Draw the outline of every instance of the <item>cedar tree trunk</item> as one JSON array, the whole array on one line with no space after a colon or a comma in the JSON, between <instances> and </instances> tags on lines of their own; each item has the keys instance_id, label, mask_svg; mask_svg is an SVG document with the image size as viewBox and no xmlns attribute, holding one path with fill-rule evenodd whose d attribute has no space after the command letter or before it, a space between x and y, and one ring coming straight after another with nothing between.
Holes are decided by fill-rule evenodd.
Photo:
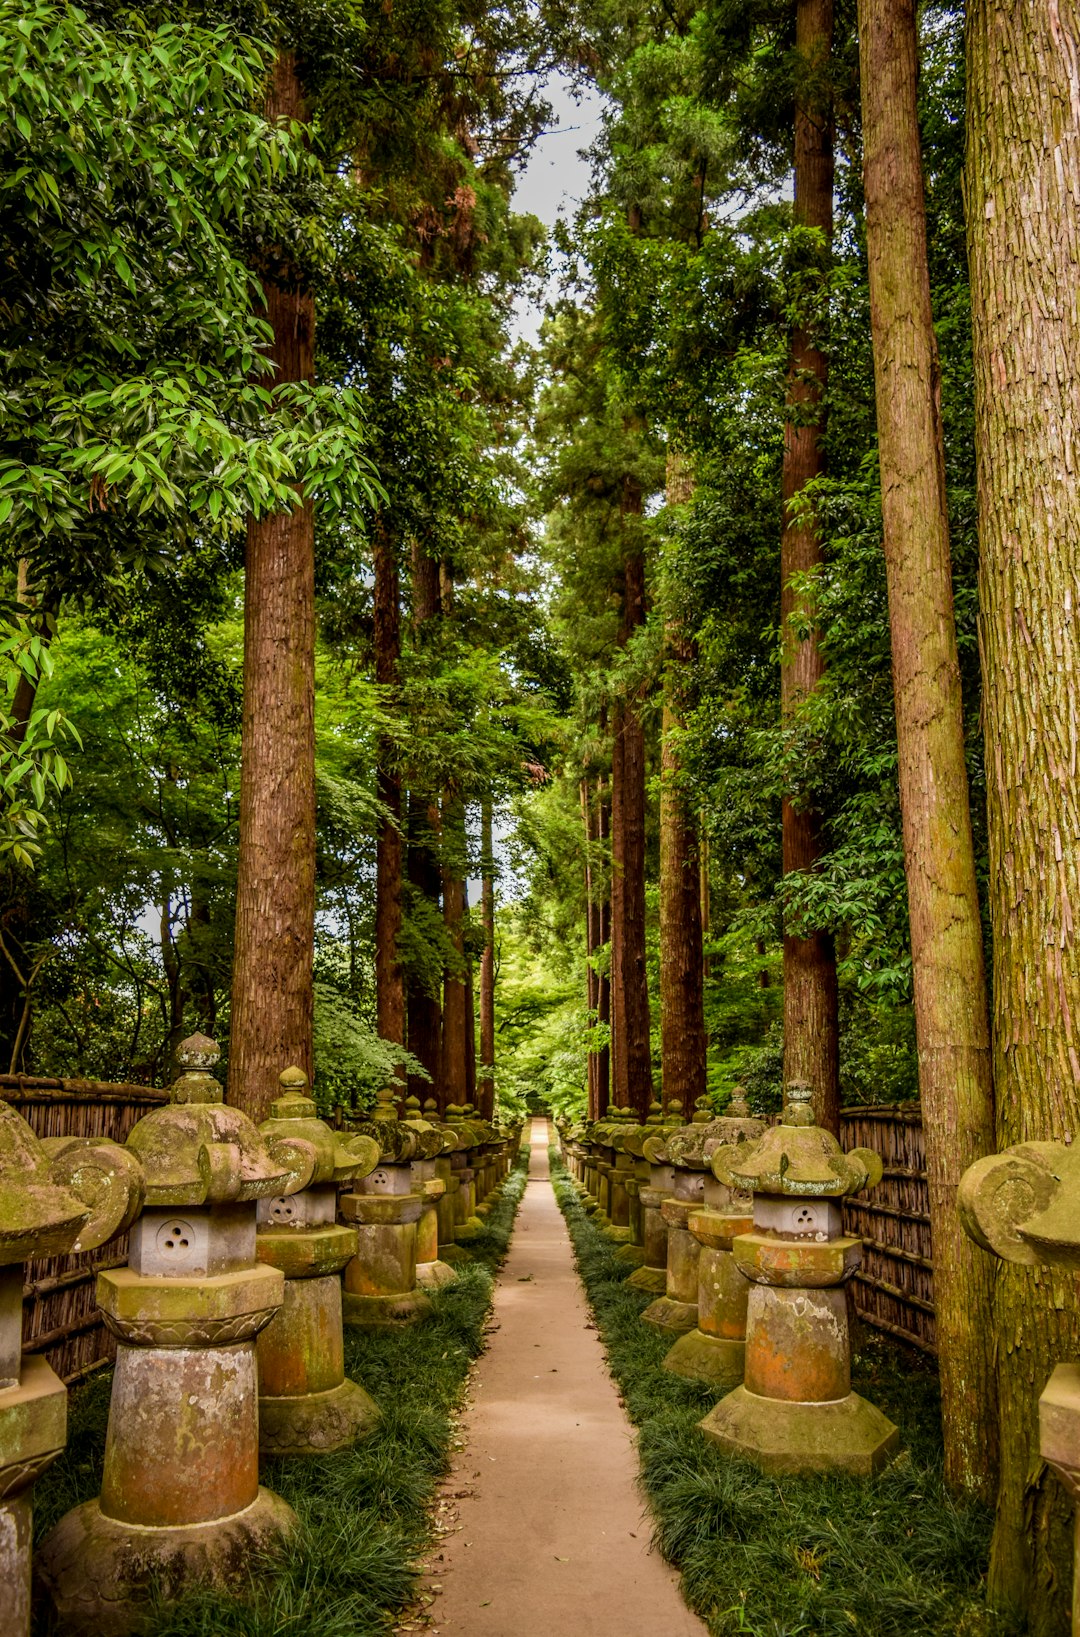
<instances>
[{"instance_id":1,"label":"cedar tree trunk","mask_svg":"<svg viewBox=\"0 0 1080 1637\"><path fill-rule=\"evenodd\" d=\"M967 15L967 207L975 372L975 421L993 980L992 1042L999 1145L1061 1138L1080 1129L1080 950L1075 922L1080 896L1080 736L1077 708L1080 484L1077 370L1080 357L1080 11L1075 1L970 0ZM1080 1353L1080 1315L1074 1276L1004 1264L996 1273L995 1311L1001 1433L1001 1478L990 1568L990 1594L1023 1614L1034 1637L1068 1630L1072 1504L1038 1457L1037 1399L1054 1364Z\"/></svg>"},{"instance_id":2,"label":"cedar tree trunk","mask_svg":"<svg viewBox=\"0 0 1080 1637\"><path fill-rule=\"evenodd\" d=\"M703 1003L703 956L700 866L695 823L680 785L681 765L678 737L683 725L686 688L693 659L693 646L676 618L665 621L665 650L660 813L660 973L662 1082L666 1098L678 1098L688 1119L706 1088L706 1044ZM686 502L694 492L690 466L673 450L668 455L667 501L670 508Z\"/></svg>"},{"instance_id":3,"label":"cedar tree trunk","mask_svg":"<svg viewBox=\"0 0 1080 1637\"><path fill-rule=\"evenodd\" d=\"M246 547L243 709L236 921L229 1050L229 1098L255 1121L265 1118L283 1069L294 1064L312 1077L313 963L315 899L314 586L314 526L311 506L301 498L295 509L248 522ZM264 287L273 340L270 350L276 384L314 379L315 306L311 292L267 282ZM276 60L266 110L269 119L306 117L294 56L282 53Z\"/></svg>"},{"instance_id":4,"label":"cedar tree trunk","mask_svg":"<svg viewBox=\"0 0 1080 1637\"><path fill-rule=\"evenodd\" d=\"M646 1118L653 1094L650 1043L649 1000L647 982L645 920L645 745L638 700L632 697L618 701L614 719L612 817L613 865L612 906L612 997L616 1036L614 1102L621 1108L629 1107L642 1121ZM619 642L627 645L635 628L645 621L644 556L637 540L624 558L623 618ZM638 484L627 478L624 487L623 510L625 517L639 518L643 501Z\"/></svg>"},{"instance_id":5,"label":"cedar tree trunk","mask_svg":"<svg viewBox=\"0 0 1080 1637\"><path fill-rule=\"evenodd\" d=\"M403 1047L405 1040L405 987L398 946L402 927L403 842L401 829L402 809L402 785L392 743L385 739L380 743L377 788L382 810L377 838L375 933L375 957L377 1033L383 1038ZM399 682L401 647L399 581L396 545L381 516L374 530L374 620L375 680L388 699Z\"/></svg>"},{"instance_id":6,"label":"cedar tree trunk","mask_svg":"<svg viewBox=\"0 0 1080 1637\"><path fill-rule=\"evenodd\" d=\"M443 810L443 838L448 857L443 869L443 915L448 936L458 961L456 970L444 973L443 996L441 1071L443 1109L452 1104L463 1105L467 1100L467 1033L469 1024L464 954L465 883L458 859L464 848L464 806L458 799L446 801Z\"/></svg>"},{"instance_id":7,"label":"cedar tree trunk","mask_svg":"<svg viewBox=\"0 0 1080 1637\"><path fill-rule=\"evenodd\" d=\"M610 874L606 865L602 864L600 899L598 905L597 936L599 949L611 943L611 924ZM605 1113L609 1099L611 1048L608 1044L595 1054L595 1087L596 1107L599 1113ZM602 774L598 783L597 838L602 856L610 842L611 821L610 788ZM597 975L596 1000L598 1024L608 1028L610 1037L611 1013L611 990L610 975L602 972ZM606 725L606 718L601 724L602 732Z\"/></svg>"},{"instance_id":8,"label":"cedar tree trunk","mask_svg":"<svg viewBox=\"0 0 1080 1637\"><path fill-rule=\"evenodd\" d=\"M406 975L407 1048L430 1075L430 1081L410 1074L408 1092L423 1103L433 1095L441 1111L444 1105L440 1082L442 1014L440 996L432 991L417 973ZM440 912L441 875L436 848L439 826L438 808L415 789L408 796L408 829L407 874L415 901L426 901L433 916ZM437 560L427 554L415 539L411 548L412 623L414 641L422 644L426 631L439 615L439 569Z\"/></svg>"},{"instance_id":9,"label":"cedar tree trunk","mask_svg":"<svg viewBox=\"0 0 1080 1637\"><path fill-rule=\"evenodd\" d=\"M947 1479L991 1504L996 1489L997 1415L989 1313L994 1279L990 1259L966 1237L955 1211L956 1183L968 1165L994 1148L994 1129L988 1010L966 763L961 688L954 618L937 355L932 317L917 98L916 0L859 0L865 198L885 553L921 1098L930 1200L936 1322Z\"/></svg>"},{"instance_id":10,"label":"cedar tree trunk","mask_svg":"<svg viewBox=\"0 0 1080 1637\"><path fill-rule=\"evenodd\" d=\"M495 963L494 959L495 899L492 802L490 796L485 796L481 802L482 906L483 947L481 963L480 1000L480 1051L483 1074L477 1088L479 1111L482 1118L491 1122L494 1116L495 1002Z\"/></svg>"},{"instance_id":11,"label":"cedar tree trunk","mask_svg":"<svg viewBox=\"0 0 1080 1637\"><path fill-rule=\"evenodd\" d=\"M783 720L790 723L823 677L824 662L813 612L791 586L792 575L805 575L823 562L819 533L813 516L794 505L805 486L822 472L824 463L821 439L827 361L808 328L797 324L792 333L782 474L781 613L784 636L784 659L781 675L781 708ZM813 1106L818 1123L835 1133L839 1131L839 1065L836 963L832 934L819 928L805 937L784 933L784 1081L805 1081L813 1087ZM819 229L827 249L832 237L833 154L830 98L809 82L799 88L795 122L794 218L798 225ZM798 799L784 798L782 815L784 875L814 869L823 851L821 818L804 792ZM833 29L833 0L797 0L796 47L810 73L828 71ZM803 615L810 633L801 641L791 622Z\"/></svg>"}]
</instances>

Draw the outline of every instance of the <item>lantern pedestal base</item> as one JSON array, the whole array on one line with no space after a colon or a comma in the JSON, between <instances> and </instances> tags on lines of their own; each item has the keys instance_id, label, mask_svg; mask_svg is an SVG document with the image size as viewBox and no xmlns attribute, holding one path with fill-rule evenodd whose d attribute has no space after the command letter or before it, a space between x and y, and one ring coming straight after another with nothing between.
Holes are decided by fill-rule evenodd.
<instances>
[{"instance_id":1,"label":"lantern pedestal base","mask_svg":"<svg viewBox=\"0 0 1080 1637\"><path fill-rule=\"evenodd\" d=\"M663 1330L681 1334L695 1329L698 1321L697 1303L686 1303L664 1295L649 1305L641 1315L643 1321Z\"/></svg>"},{"instance_id":2,"label":"lantern pedestal base","mask_svg":"<svg viewBox=\"0 0 1080 1637\"><path fill-rule=\"evenodd\" d=\"M624 1246L629 1245L632 1237L632 1232L629 1226L616 1226L612 1225L603 1231L603 1236L609 1241Z\"/></svg>"},{"instance_id":3,"label":"lantern pedestal base","mask_svg":"<svg viewBox=\"0 0 1080 1637\"><path fill-rule=\"evenodd\" d=\"M666 1268L642 1264L626 1281L627 1285L645 1293L662 1296L666 1289Z\"/></svg>"},{"instance_id":4,"label":"lantern pedestal base","mask_svg":"<svg viewBox=\"0 0 1080 1637\"><path fill-rule=\"evenodd\" d=\"M418 1263L416 1269L417 1286L427 1289L438 1288L456 1281L457 1275L445 1259L437 1259L426 1263Z\"/></svg>"},{"instance_id":5,"label":"lantern pedestal base","mask_svg":"<svg viewBox=\"0 0 1080 1637\"><path fill-rule=\"evenodd\" d=\"M755 1395L741 1385L720 1402L699 1425L704 1434L732 1454L740 1455L768 1473L801 1473L835 1471L859 1478L873 1476L886 1465L899 1441L899 1432L876 1407L853 1392L840 1400L814 1403L781 1400Z\"/></svg>"},{"instance_id":6,"label":"lantern pedestal base","mask_svg":"<svg viewBox=\"0 0 1080 1637\"><path fill-rule=\"evenodd\" d=\"M643 1268L646 1252L642 1245L631 1243L624 1243L616 1254L616 1259L629 1264L638 1269Z\"/></svg>"},{"instance_id":7,"label":"lantern pedestal base","mask_svg":"<svg viewBox=\"0 0 1080 1637\"><path fill-rule=\"evenodd\" d=\"M423 1290L415 1287L412 1291L386 1295L362 1295L343 1291L343 1321L346 1326L357 1328L399 1327L416 1322L426 1316L431 1310L430 1300Z\"/></svg>"},{"instance_id":8,"label":"lantern pedestal base","mask_svg":"<svg viewBox=\"0 0 1080 1637\"><path fill-rule=\"evenodd\" d=\"M373 1431L380 1418L380 1412L372 1399L359 1384L345 1378L339 1385L324 1391L295 1396L259 1397L260 1454L268 1456L318 1456L350 1448Z\"/></svg>"},{"instance_id":9,"label":"lantern pedestal base","mask_svg":"<svg viewBox=\"0 0 1080 1637\"><path fill-rule=\"evenodd\" d=\"M693 1329L679 1338L663 1360L663 1368L687 1379L700 1381L728 1389L738 1386L744 1377L745 1341L709 1335L699 1329Z\"/></svg>"},{"instance_id":10,"label":"lantern pedestal base","mask_svg":"<svg viewBox=\"0 0 1080 1637\"><path fill-rule=\"evenodd\" d=\"M455 1231L455 1241L460 1244L467 1244L481 1236L485 1231L484 1223L479 1217L473 1216L457 1227Z\"/></svg>"},{"instance_id":11,"label":"lantern pedestal base","mask_svg":"<svg viewBox=\"0 0 1080 1637\"><path fill-rule=\"evenodd\" d=\"M294 1512L281 1498L261 1487L254 1502L240 1513L204 1524L165 1528L133 1526L103 1515L96 1499L68 1513L40 1546L35 1564L41 1588L65 1637L123 1637L146 1628L150 1589L169 1603L190 1592L216 1589L241 1597L252 1590L251 1569L256 1557L287 1541L298 1525Z\"/></svg>"}]
</instances>

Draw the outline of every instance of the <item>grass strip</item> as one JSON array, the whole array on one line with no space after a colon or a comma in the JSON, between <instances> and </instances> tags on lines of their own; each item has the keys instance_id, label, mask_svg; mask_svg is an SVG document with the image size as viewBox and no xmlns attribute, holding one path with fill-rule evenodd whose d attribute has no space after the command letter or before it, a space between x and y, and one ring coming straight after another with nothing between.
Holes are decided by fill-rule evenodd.
<instances>
[{"instance_id":1,"label":"grass strip","mask_svg":"<svg viewBox=\"0 0 1080 1637\"><path fill-rule=\"evenodd\" d=\"M552 1178L611 1369L638 1434L642 1483L653 1510L655 1544L681 1572L685 1601L706 1621L713 1636L804 1637L1013 1637L1017 1630L987 1609L984 1586L992 1517L986 1508L953 1497L944 1486L937 1376L930 1362L868 1330L856 1338L852 1383L900 1427L904 1450L875 1481L837 1476L767 1478L750 1464L727 1456L700 1433L697 1425L720 1395L661 1368L673 1338L640 1321L649 1298L626 1284L630 1269L590 1219L558 1154L552 1150Z\"/></svg>"},{"instance_id":2,"label":"grass strip","mask_svg":"<svg viewBox=\"0 0 1080 1637\"><path fill-rule=\"evenodd\" d=\"M505 1256L526 1178L527 1156L511 1173L486 1220L484 1232L468 1244L472 1262L460 1268L456 1283L432 1293L433 1314L408 1329L381 1332L346 1331L346 1371L370 1392L383 1414L376 1432L354 1449L321 1459L264 1461L261 1480L295 1507L302 1527L287 1551L252 1567L257 1598L242 1602L205 1592L152 1610L148 1621L157 1637L367 1637L383 1637L415 1597L420 1558L431 1540L430 1508L437 1485L448 1469L452 1422L470 1364L484 1350L483 1325L491 1303L495 1272ZM111 1371L71 1392L68 1448L35 1486L35 1533L39 1539L69 1509L100 1491Z\"/></svg>"}]
</instances>

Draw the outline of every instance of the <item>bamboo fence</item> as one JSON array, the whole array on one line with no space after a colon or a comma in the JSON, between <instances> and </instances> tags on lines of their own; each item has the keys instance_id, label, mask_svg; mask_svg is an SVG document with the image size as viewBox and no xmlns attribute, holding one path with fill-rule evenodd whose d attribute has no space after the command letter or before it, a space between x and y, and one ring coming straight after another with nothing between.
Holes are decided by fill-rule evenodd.
<instances>
[{"instance_id":1,"label":"bamboo fence","mask_svg":"<svg viewBox=\"0 0 1080 1637\"><path fill-rule=\"evenodd\" d=\"M117 1237L98 1251L34 1259L27 1264L24 1288L23 1351L43 1353L61 1379L71 1383L112 1360L116 1344L100 1319L95 1297L96 1275L101 1270L127 1262L127 1235ZM39 1136L105 1137L123 1143L135 1123L153 1108L167 1101L168 1092L138 1085L0 1074L0 1095L13 1106Z\"/></svg>"},{"instance_id":2,"label":"bamboo fence","mask_svg":"<svg viewBox=\"0 0 1080 1637\"><path fill-rule=\"evenodd\" d=\"M845 1231L864 1240L864 1258L854 1277L853 1291L855 1310L866 1323L936 1356L932 1251L923 1131L918 1104L850 1107L841 1111L841 1144L845 1150L857 1147L872 1148L882 1156L884 1171L882 1182L868 1194L846 1198L842 1204Z\"/></svg>"}]
</instances>

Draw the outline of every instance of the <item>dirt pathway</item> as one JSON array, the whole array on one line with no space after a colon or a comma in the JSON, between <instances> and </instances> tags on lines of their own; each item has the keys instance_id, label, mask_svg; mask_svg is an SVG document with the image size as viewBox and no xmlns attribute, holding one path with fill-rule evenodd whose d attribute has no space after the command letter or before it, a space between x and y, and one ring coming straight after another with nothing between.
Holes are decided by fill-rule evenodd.
<instances>
[{"instance_id":1,"label":"dirt pathway","mask_svg":"<svg viewBox=\"0 0 1080 1637\"><path fill-rule=\"evenodd\" d=\"M569 1238L549 1180L546 1123L533 1121L529 1179L507 1261L497 1283L491 1344L472 1376L472 1402L461 1428L464 1447L442 1492L449 1502L441 1516L453 1524L431 1561L430 1589L441 1588L429 1610L430 1631L452 1637L667 1637L703 1637L706 1627L684 1607L675 1575L650 1548L651 1523L639 1490L632 1430L617 1397L572 1259Z\"/></svg>"}]
</instances>

